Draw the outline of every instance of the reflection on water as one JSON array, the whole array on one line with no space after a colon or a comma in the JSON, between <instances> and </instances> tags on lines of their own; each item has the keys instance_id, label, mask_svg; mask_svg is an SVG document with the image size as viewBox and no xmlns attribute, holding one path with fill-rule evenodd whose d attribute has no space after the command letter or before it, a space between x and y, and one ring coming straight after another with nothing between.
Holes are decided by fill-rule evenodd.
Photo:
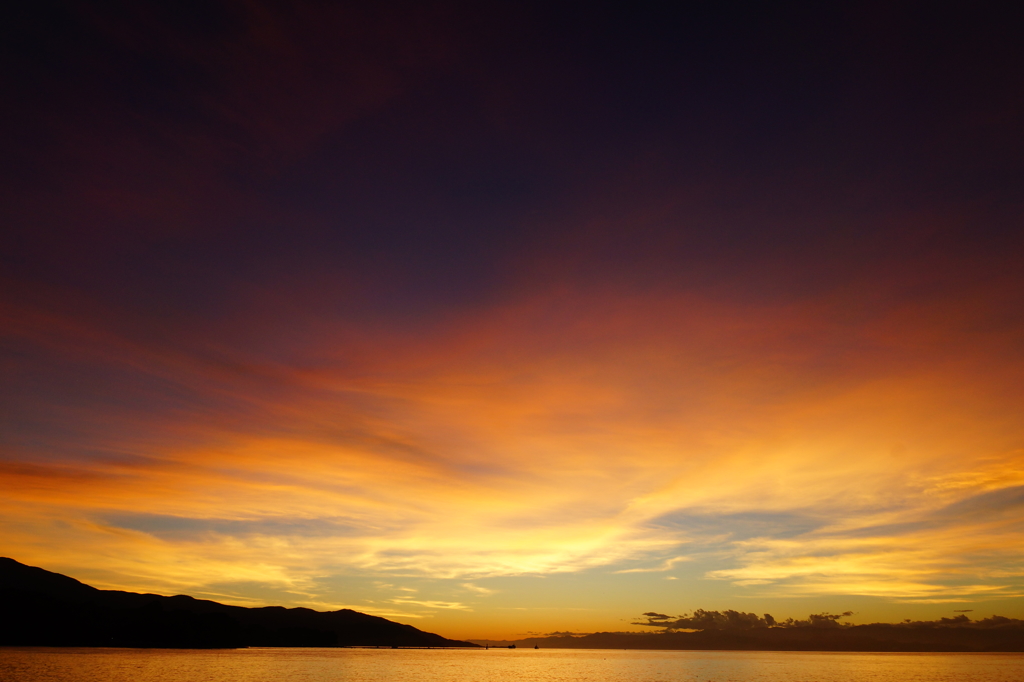
<instances>
[{"instance_id":1,"label":"reflection on water","mask_svg":"<svg viewBox=\"0 0 1024 682\"><path fill-rule=\"evenodd\" d=\"M953 682L1020 682L1024 677L1024 654L883 654L859 653L636 651L604 650L378 650L338 649L152 650L104 649L0 648L0 680L7 682L355 682L617 682Z\"/></svg>"}]
</instances>

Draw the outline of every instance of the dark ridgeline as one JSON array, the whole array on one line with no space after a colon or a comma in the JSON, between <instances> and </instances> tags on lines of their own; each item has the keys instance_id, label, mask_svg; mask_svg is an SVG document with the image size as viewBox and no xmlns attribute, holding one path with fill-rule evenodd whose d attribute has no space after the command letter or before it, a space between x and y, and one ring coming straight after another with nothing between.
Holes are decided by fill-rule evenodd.
<instances>
[{"instance_id":1,"label":"dark ridgeline","mask_svg":"<svg viewBox=\"0 0 1024 682\"><path fill-rule=\"evenodd\" d=\"M974 622L964 615L932 621L849 625L838 623L839 619L849 614L814 614L804 621L777 622L766 613L764 617L732 611L719 612L698 610L693 616L670 621L668 616L648 612L648 621L634 624L667 628L657 633L601 632L579 636L566 634L518 640L514 643L522 647L600 649L824 651L909 652L1024 652L1024 620L995 616ZM494 647L511 642L485 642Z\"/></svg>"},{"instance_id":2,"label":"dark ridgeline","mask_svg":"<svg viewBox=\"0 0 1024 682\"><path fill-rule=\"evenodd\" d=\"M167 596L100 590L63 575L22 564L9 558L0 558L0 645L45 646L93 646L187 648L224 648L254 646L294 646L476 647L471 643L452 640L399 623L347 609L322 613L311 609L278 607L246 608L183 596Z\"/></svg>"}]
</instances>

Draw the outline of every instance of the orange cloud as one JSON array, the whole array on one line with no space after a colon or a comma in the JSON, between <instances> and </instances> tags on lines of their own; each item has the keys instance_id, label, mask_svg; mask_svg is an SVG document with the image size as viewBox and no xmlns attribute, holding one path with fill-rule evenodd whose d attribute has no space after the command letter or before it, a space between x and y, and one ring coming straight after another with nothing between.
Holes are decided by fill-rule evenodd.
<instances>
[{"instance_id":1,"label":"orange cloud","mask_svg":"<svg viewBox=\"0 0 1024 682\"><path fill-rule=\"evenodd\" d=\"M248 581L281 586L296 598L317 601L315 579L336 570L455 579L589 571L660 572L715 554L722 565L705 576L773 594L867 594L914 601L1019 593L1019 507L1006 508L1006 521L895 530L965 501L1020 485L1024 463L1019 445L1019 402L1008 391L1023 369L1004 352L1016 330L979 329L973 314L921 314L903 325L899 309L850 326L845 298L757 306L665 292L640 296L565 291L521 300L414 332L366 336L323 325L299 355L281 358L181 341L142 341L67 317L19 314L15 337L68 358L77 371L123 376L124 407L70 404L60 419L81 426L70 438L53 431L4 451L4 545L20 559L52 566L101 565L115 584L187 591L219 583ZM775 530L750 530L747 519L755 515L791 515ZM403 606L448 608L459 600L400 599ZM164 403L167 391L184 396L174 407Z\"/></svg>"}]
</instances>

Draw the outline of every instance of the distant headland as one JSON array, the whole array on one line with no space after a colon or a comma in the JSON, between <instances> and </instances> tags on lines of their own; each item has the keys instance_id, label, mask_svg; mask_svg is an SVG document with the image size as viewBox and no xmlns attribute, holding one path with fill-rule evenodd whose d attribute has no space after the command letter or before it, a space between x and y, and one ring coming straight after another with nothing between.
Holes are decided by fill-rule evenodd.
<instances>
[{"instance_id":1,"label":"distant headland","mask_svg":"<svg viewBox=\"0 0 1024 682\"><path fill-rule=\"evenodd\" d=\"M839 619L853 614L812 614L805 620L777 621L769 614L698 610L691 614L675 617L653 612L642 614L647 619L633 624L661 628L661 633L638 632L556 633L552 635L505 641L489 640L471 640L480 645L552 648L598 649L822 651L905 652L1024 652L1024 620L996 616L974 621L965 615L931 621L911 621L854 625L841 623Z\"/></svg>"},{"instance_id":2,"label":"distant headland","mask_svg":"<svg viewBox=\"0 0 1024 682\"><path fill-rule=\"evenodd\" d=\"M10 558L0 558L0 645L15 646L143 647L150 648L235 648L251 646L306 647L380 646L385 647L477 647L474 643L452 640L386 619L347 609L323 613L309 609L279 607L247 608L184 596L166 596L96 589L67 576L22 564Z\"/></svg>"}]
</instances>

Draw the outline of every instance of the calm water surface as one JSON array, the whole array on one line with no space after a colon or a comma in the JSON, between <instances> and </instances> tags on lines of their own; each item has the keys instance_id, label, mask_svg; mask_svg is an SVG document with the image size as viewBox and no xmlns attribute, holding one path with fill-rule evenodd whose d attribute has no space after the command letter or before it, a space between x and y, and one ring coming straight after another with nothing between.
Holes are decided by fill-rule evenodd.
<instances>
[{"instance_id":1,"label":"calm water surface","mask_svg":"<svg viewBox=\"0 0 1024 682\"><path fill-rule=\"evenodd\" d=\"M0 679L4 682L411 682L867 682L965 682L1021 682L1024 678L1024 654L887 654L853 653L642 651L598 650L369 650L347 649L254 649L221 651L98 649L0 648Z\"/></svg>"}]
</instances>

